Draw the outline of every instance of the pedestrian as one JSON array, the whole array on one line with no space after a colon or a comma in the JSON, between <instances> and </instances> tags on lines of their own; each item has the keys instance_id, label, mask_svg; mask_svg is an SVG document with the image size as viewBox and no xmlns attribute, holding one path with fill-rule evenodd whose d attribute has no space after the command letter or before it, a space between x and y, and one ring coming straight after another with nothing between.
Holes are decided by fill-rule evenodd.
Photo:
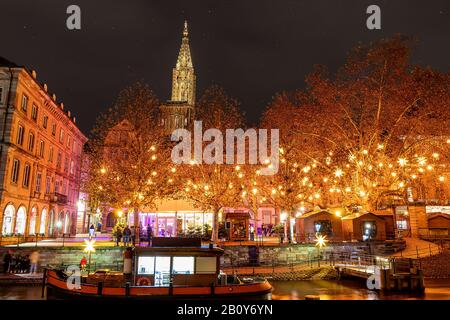
<instances>
[{"instance_id":1,"label":"pedestrian","mask_svg":"<svg viewBox=\"0 0 450 320\"><path fill-rule=\"evenodd\" d=\"M124 229L123 234L123 238L124 246L126 246L127 247L130 241L131 231L129 227L128 228L128 224Z\"/></svg>"},{"instance_id":2,"label":"pedestrian","mask_svg":"<svg viewBox=\"0 0 450 320\"><path fill-rule=\"evenodd\" d=\"M11 258L9 270L9 273L15 273L16 269L17 260L17 256L16 255L12 255Z\"/></svg>"},{"instance_id":3,"label":"pedestrian","mask_svg":"<svg viewBox=\"0 0 450 320\"><path fill-rule=\"evenodd\" d=\"M89 237L91 238L95 236L95 228L93 224L92 223L89 229Z\"/></svg>"},{"instance_id":4,"label":"pedestrian","mask_svg":"<svg viewBox=\"0 0 450 320\"><path fill-rule=\"evenodd\" d=\"M152 239L153 233L153 232L151 227L149 223L147 226L147 237L149 247Z\"/></svg>"},{"instance_id":5,"label":"pedestrian","mask_svg":"<svg viewBox=\"0 0 450 320\"><path fill-rule=\"evenodd\" d=\"M119 246L122 238L122 231L120 227L118 227L116 231L116 246Z\"/></svg>"},{"instance_id":6,"label":"pedestrian","mask_svg":"<svg viewBox=\"0 0 450 320\"><path fill-rule=\"evenodd\" d=\"M83 256L80 262L80 267L81 271L85 271L86 269L87 264L87 260L85 256Z\"/></svg>"},{"instance_id":7,"label":"pedestrian","mask_svg":"<svg viewBox=\"0 0 450 320\"><path fill-rule=\"evenodd\" d=\"M131 228L131 240L132 246L135 246L136 240L136 228L137 227L133 226Z\"/></svg>"},{"instance_id":8,"label":"pedestrian","mask_svg":"<svg viewBox=\"0 0 450 320\"><path fill-rule=\"evenodd\" d=\"M29 273L30 271L30 255L25 255L23 259L21 271L21 273Z\"/></svg>"},{"instance_id":9,"label":"pedestrian","mask_svg":"<svg viewBox=\"0 0 450 320\"><path fill-rule=\"evenodd\" d=\"M10 265L13 257L12 255L12 251L10 250L8 250L3 259L3 269L4 273L8 273L10 270Z\"/></svg>"},{"instance_id":10,"label":"pedestrian","mask_svg":"<svg viewBox=\"0 0 450 320\"><path fill-rule=\"evenodd\" d=\"M15 258L15 262L14 273L21 273L22 268L23 264L23 256L19 253L18 252Z\"/></svg>"},{"instance_id":11,"label":"pedestrian","mask_svg":"<svg viewBox=\"0 0 450 320\"><path fill-rule=\"evenodd\" d=\"M35 274L37 273L37 269L40 253L39 255L39 251L33 251L31 255L30 256L30 274Z\"/></svg>"}]
</instances>

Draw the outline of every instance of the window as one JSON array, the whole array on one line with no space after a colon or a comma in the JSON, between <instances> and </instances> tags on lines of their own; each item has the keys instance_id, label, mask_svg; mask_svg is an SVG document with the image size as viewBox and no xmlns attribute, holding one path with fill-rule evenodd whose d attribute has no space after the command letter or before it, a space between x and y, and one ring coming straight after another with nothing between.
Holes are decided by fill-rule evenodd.
<instances>
[{"instance_id":1,"label":"window","mask_svg":"<svg viewBox=\"0 0 450 320\"><path fill-rule=\"evenodd\" d=\"M195 272L198 274L215 274L217 269L216 263L217 263L216 257L197 257L196 260L196 267Z\"/></svg>"},{"instance_id":2,"label":"window","mask_svg":"<svg viewBox=\"0 0 450 320\"><path fill-rule=\"evenodd\" d=\"M73 175L74 173L74 162L75 161L71 160L70 165L70 174Z\"/></svg>"},{"instance_id":3,"label":"window","mask_svg":"<svg viewBox=\"0 0 450 320\"><path fill-rule=\"evenodd\" d=\"M35 120L33 121L37 122L38 114L38 106L34 104L33 103L32 108L31 116L32 120Z\"/></svg>"},{"instance_id":4,"label":"window","mask_svg":"<svg viewBox=\"0 0 450 320\"><path fill-rule=\"evenodd\" d=\"M46 180L45 193L48 194L50 193L51 179L51 177L50 176L46 176Z\"/></svg>"},{"instance_id":5,"label":"window","mask_svg":"<svg viewBox=\"0 0 450 320\"><path fill-rule=\"evenodd\" d=\"M56 164L57 168L60 168L61 167L62 157L61 151L58 151L57 158L57 160Z\"/></svg>"},{"instance_id":6,"label":"window","mask_svg":"<svg viewBox=\"0 0 450 320\"><path fill-rule=\"evenodd\" d=\"M60 131L59 142L62 143L63 143L64 139L64 131L61 127Z\"/></svg>"},{"instance_id":7,"label":"window","mask_svg":"<svg viewBox=\"0 0 450 320\"><path fill-rule=\"evenodd\" d=\"M193 274L194 272L194 257L173 257L172 272L175 274Z\"/></svg>"},{"instance_id":8,"label":"window","mask_svg":"<svg viewBox=\"0 0 450 320\"><path fill-rule=\"evenodd\" d=\"M66 156L65 158L64 165L64 172L67 173L69 168L69 160Z\"/></svg>"},{"instance_id":9,"label":"window","mask_svg":"<svg viewBox=\"0 0 450 320\"><path fill-rule=\"evenodd\" d=\"M42 159L44 157L45 147L45 141L41 140L40 139L39 148L39 155Z\"/></svg>"},{"instance_id":10,"label":"window","mask_svg":"<svg viewBox=\"0 0 450 320\"><path fill-rule=\"evenodd\" d=\"M23 185L24 187L28 187L29 186L30 170L31 168L29 164L26 164L24 168L23 181Z\"/></svg>"},{"instance_id":11,"label":"window","mask_svg":"<svg viewBox=\"0 0 450 320\"><path fill-rule=\"evenodd\" d=\"M23 126L21 125L19 125L18 128L17 138L16 143L19 145L23 145L23 143L24 131L25 131Z\"/></svg>"},{"instance_id":12,"label":"window","mask_svg":"<svg viewBox=\"0 0 450 320\"><path fill-rule=\"evenodd\" d=\"M38 172L36 176L35 192L40 193L41 189L41 183L42 173L40 172Z\"/></svg>"},{"instance_id":13,"label":"window","mask_svg":"<svg viewBox=\"0 0 450 320\"><path fill-rule=\"evenodd\" d=\"M52 125L52 136L55 136L56 134L56 125L54 122Z\"/></svg>"},{"instance_id":14,"label":"window","mask_svg":"<svg viewBox=\"0 0 450 320\"><path fill-rule=\"evenodd\" d=\"M28 97L24 94L22 96L22 101L21 105L22 111L26 112L27 110L28 101Z\"/></svg>"},{"instance_id":15,"label":"window","mask_svg":"<svg viewBox=\"0 0 450 320\"><path fill-rule=\"evenodd\" d=\"M332 228L332 224L330 220L320 220L314 222L314 225L316 233L323 235L331 236L333 232Z\"/></svg>"},{"instance_id":16,"label":"window","mask_svg":"<svg viewBox=\"0 0 450 320\"><path fill-rule=\"evenodd\" d=\"M138 274L154 274L154 269L155 257L148 257L140 256L138 260Z\"/></svg>"},{"instance_id":17,"label":"window","mask_svg":"<svg viewBox=\"0 0 450 320\"><path fill-rule=\"evenodd\" d=\"M408 228L407 221L405 220L397 220L397 228L401 230L407 230Z\"/></svg>"},{"instance_id":18,"label":"window","mask_svg":"<svg viewBox=\"0 0 450 320\"><path fill-rule=\"evenodd\" d=\"M65 196L67 189L67 183L63 181L62 181L61 185L62 183L62 194L64 194Z\"/></svg>"},{"instance_id":19,"label":"window","mask_svg":"<svg viewBox=\"0 0 450 320\"><path fill-rule=\"evenodd\" d=\"M59 192L59 181L57 180L55 181L54 192L57 193Z\"/></svg>"},{"instance_id":20,"label":"window","mask_svg":"<svg viewBox=\"0 0 450 320\"><path fill-rule=\"evenodd\" d=\"M50 146L49 151L49 156L48 160L49 162L53 162L53 153L54 149L53 146Z\"/></svg>"},{"instance_id":21,"label":"window","mask_svg":"<svg viewBox=\"0 0 450 320\"><path fill-rule=\"evenodd\" d=\"M29 134L28 145L28 151L33 152L34 146L34 135L31 131Z\"/></svg>"},{"instance_id":22,"label":"window","mask_svg":"<svg viewBox=\"0 0 450 320\"><path fill-rule=\"evenodd\" d=\"M0 87L0 105L3 101L3 87Z\"/></svg>"},{"instance_id":23,"label":"window","mask_svg":"<svg viewBox=\"0 0 450 320\"><path fill-rule=\"evenodd\" d=\"M18 178L20 166L20 161L18 159L14 159L13 161L13 165L12 170L11 180L13 183L17 183L18 182Z\"/></svg>"},{"instance_id":24,"label":"window","mask_svg":"<svg viewBox=\"0 0 450 320\"><path fill-rule=\"evenodd\" d=\"M43 128L47 128L48 122L48 117L49 116L45 115L43 117Z\"/></svg>"},{"instance_id":25,"label":"window","mask_svg":"<svg viewBox=\"0 0 450 320\"><path fill-rule=\"evenodd\" d=\"M67 138L67 147L70 147L71 143L71 139L69 135Z\"/></svg>"}]
</instances>

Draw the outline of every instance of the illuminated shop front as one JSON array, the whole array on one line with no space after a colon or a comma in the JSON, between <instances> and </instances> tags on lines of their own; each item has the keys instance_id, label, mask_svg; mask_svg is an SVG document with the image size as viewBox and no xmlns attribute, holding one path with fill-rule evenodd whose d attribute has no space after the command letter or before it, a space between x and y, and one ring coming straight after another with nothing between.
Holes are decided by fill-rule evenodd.
<instances>
[{"instance_id":1,"label":"illuminated shop front","mask_svg":"<svg viewBox=\"0 0 450 320\"><path fill-rule=\"evenodd\" d=\"M154 236L165 237L172 237L177 236L183 233L187 233L202 232L205 225L211 227L213 223L213 213L191 212L187 212L141 212L139 215L139 221L142 232L147 232L148 225L152 228ZM133 214L130 214L129 220L132 225L133 218Z\"/></svg>"}]
</instances>

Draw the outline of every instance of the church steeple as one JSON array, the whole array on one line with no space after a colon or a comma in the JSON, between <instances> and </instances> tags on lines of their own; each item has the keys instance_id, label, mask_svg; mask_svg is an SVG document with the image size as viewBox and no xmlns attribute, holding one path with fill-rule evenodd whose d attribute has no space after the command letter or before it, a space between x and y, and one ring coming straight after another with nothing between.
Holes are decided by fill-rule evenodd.
<instances>
[{"instance_id":1,"label":"church steeple","mask_svg":"<svg viewBox=\"0 0 450 320\"><path fill-rule=\"evenodd\" d=\"M172 95L171 100L177 102L185 102L191 105L195 105L195 75L190 51L189 42L189 34L187 21L185 21L182 36L182 41L181 46L175 68L173 69L172 90Z\"/></svg>"}]
</instances>

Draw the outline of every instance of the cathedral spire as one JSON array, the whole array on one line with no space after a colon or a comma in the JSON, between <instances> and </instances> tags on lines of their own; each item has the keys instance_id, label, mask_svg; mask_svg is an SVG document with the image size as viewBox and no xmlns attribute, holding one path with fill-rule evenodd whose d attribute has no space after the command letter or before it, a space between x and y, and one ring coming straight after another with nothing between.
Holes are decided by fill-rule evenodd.
<instances>
[{"instance_id":1,"label":"cathedral spire","mask_svg":"<svg viewBox=\"0 0 450 320\"><path fill-rule=\"evenodd\" d=\"M183 38L188 38L188 24L186 19L184 22Z\"/></svg>"},{"instance_id":2,"label":"cathedral spire","mask_svg":"<svg viewBox=\"0 0 450 320\"><path fill-rule=\"evenodd\" d=\"M175 68L173 69L172 90L172 96L171 101L186 102L191 105L195 105L195 75L190 51L188 25L187 21L185 21L182 36L182 41L181 46Z\"/></svg>"}]
</instances>

